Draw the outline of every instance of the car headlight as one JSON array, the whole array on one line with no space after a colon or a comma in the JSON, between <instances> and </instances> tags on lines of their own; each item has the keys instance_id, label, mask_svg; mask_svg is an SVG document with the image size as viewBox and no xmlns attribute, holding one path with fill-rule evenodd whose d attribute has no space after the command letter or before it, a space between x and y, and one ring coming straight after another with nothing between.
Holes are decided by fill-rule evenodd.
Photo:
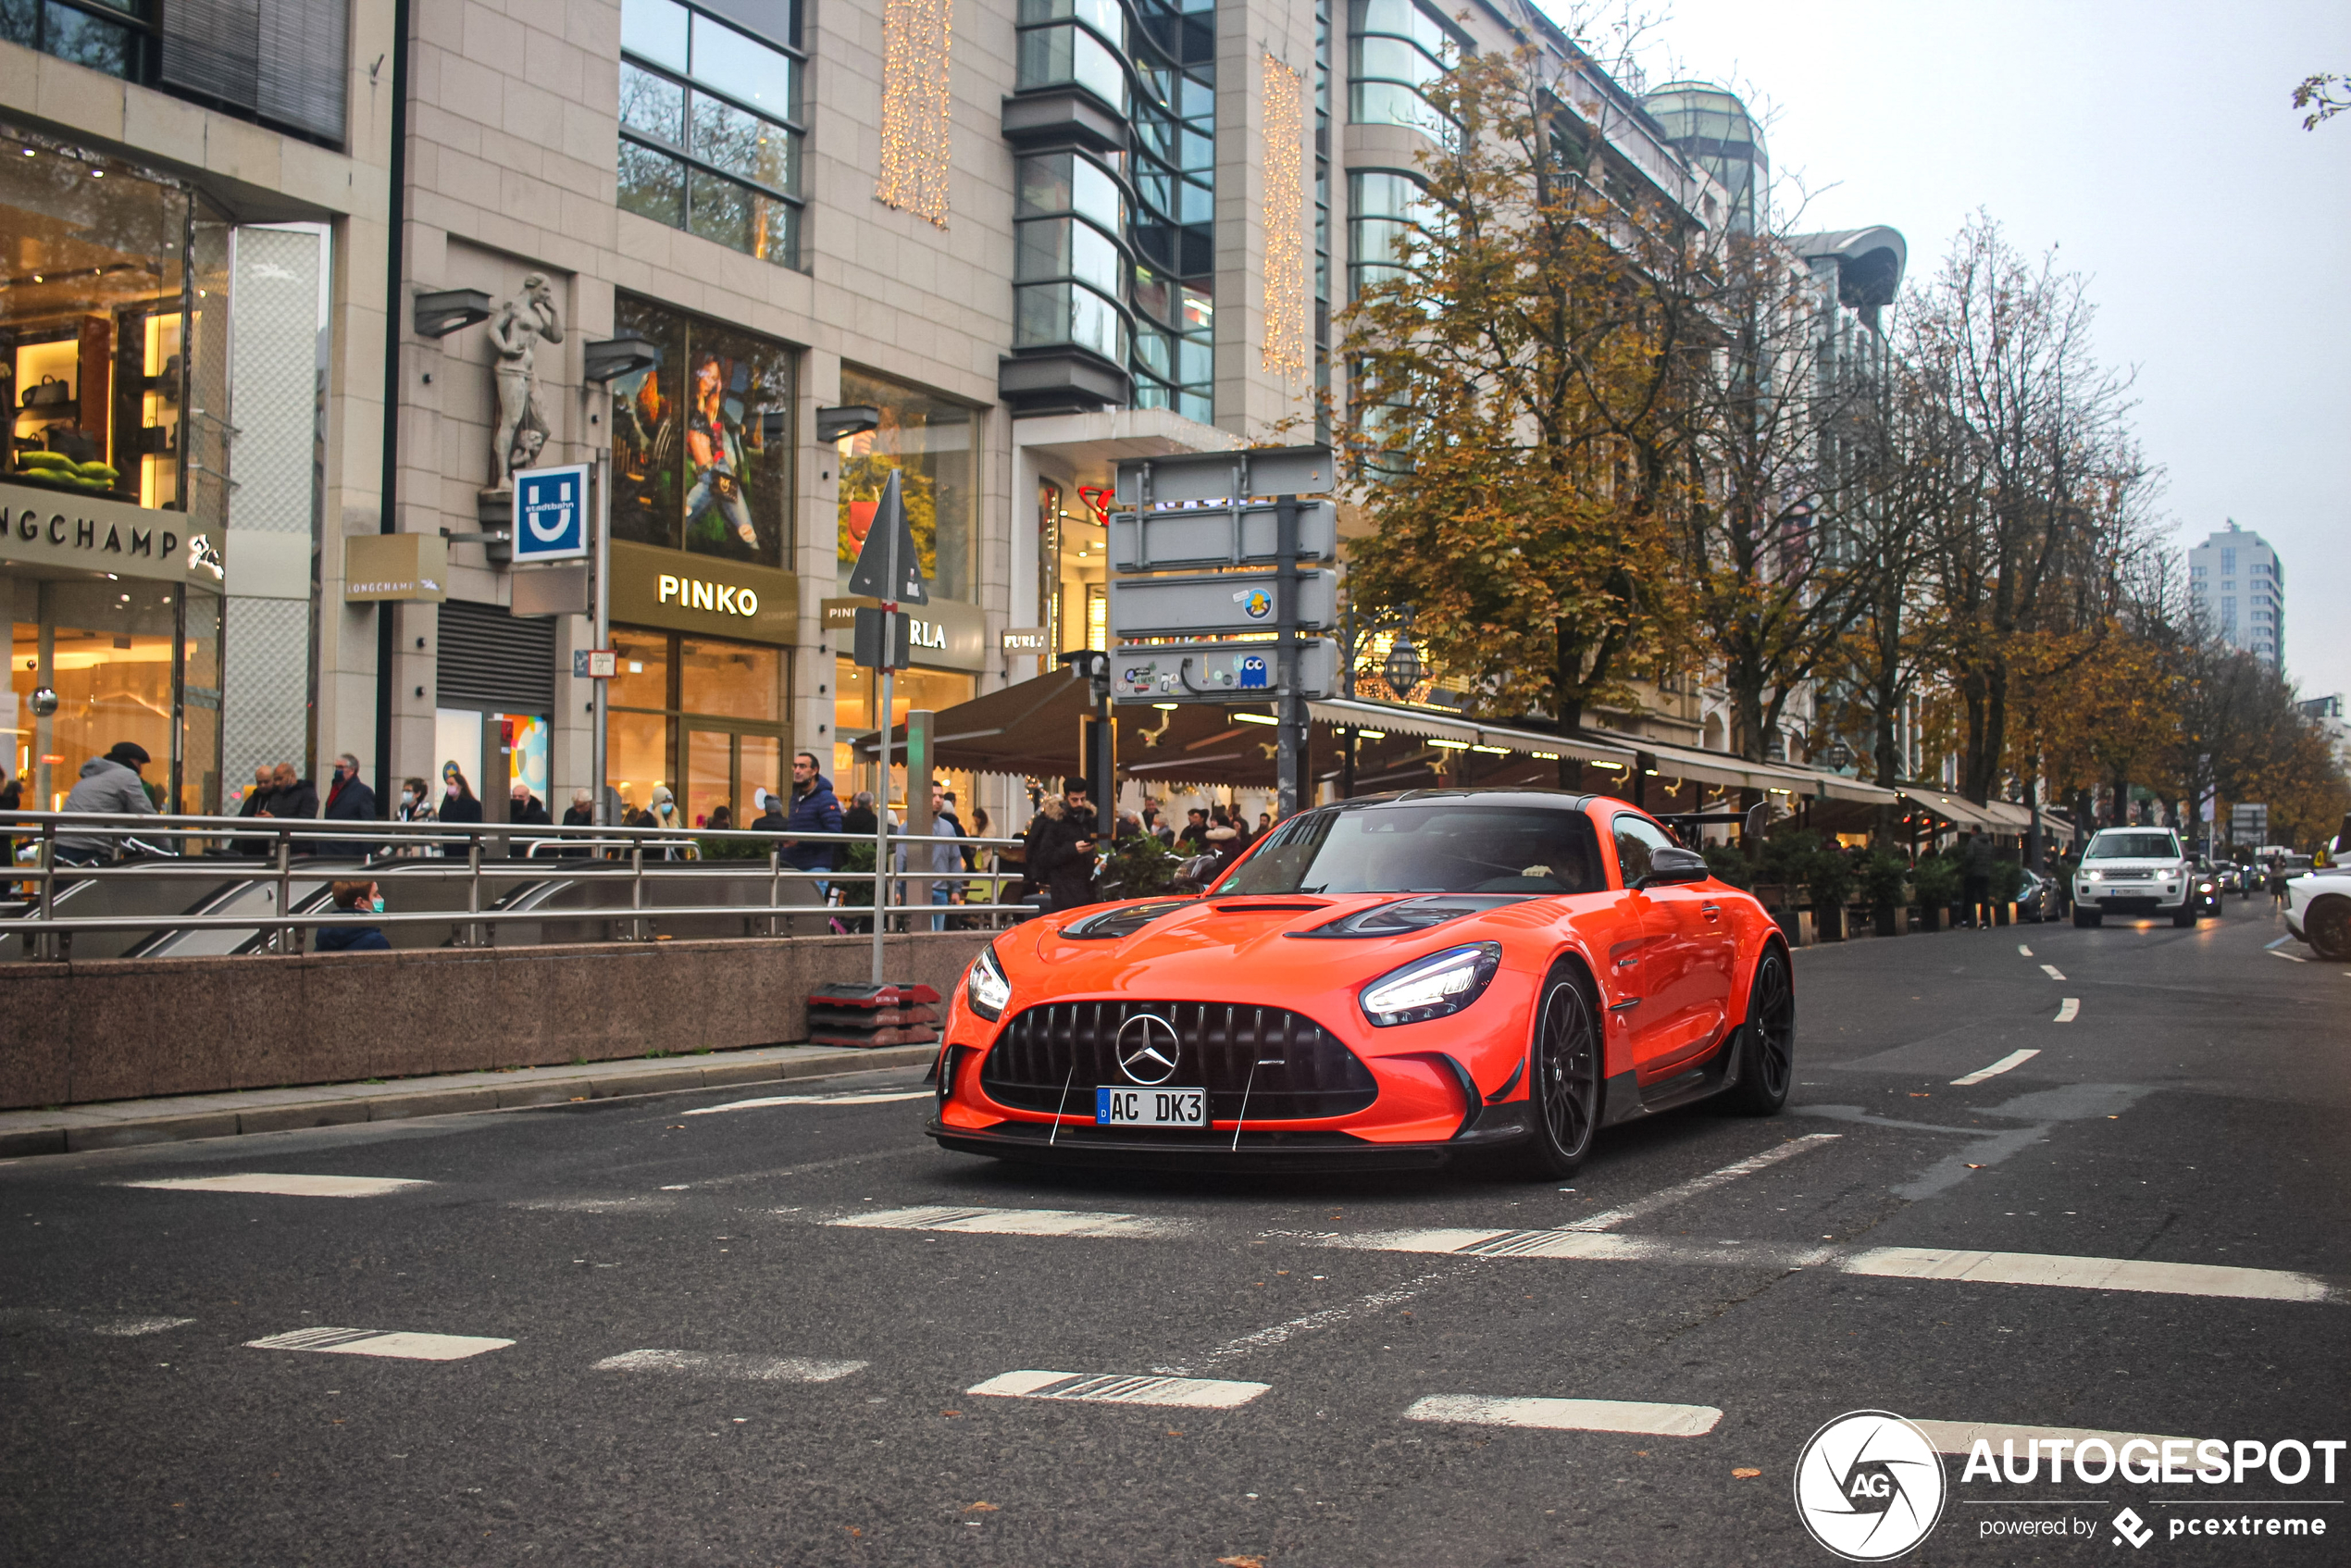
<instances>
[{"instance_id":1,"label":"car headlight","mask_svg":"<svg viewBox=\"0 0 2351 1568\"><path fill-rule=\"evenodd\" d=\"M1499 943L1487 941L1449 949L1411 963L1372 982L1360 992L1359 1003L1369 1021L1378 1027L1428 1020L1456 1013L1474 1003L1499 970L1501 950Z\"/></svg>"},{"instance_id":2,"label":"car headlight","mask_svg":"<svg viewBox=\"0 0 2351 1568\"><path fill-rule=\"evenodd\" d=\"M2216 884L2210 880L2204 880L2197 883L2198 890L2206 892L2214 891Z\"/></svg>"},{"instance_id":3,"label":"car headlight","mask_svg":"<svg viewBox=\"0 0 2351 1568\"><path fill-rule=\"evenodd\" d=\"M998 963L991 946L984 949L966 974L966 1002L982 1018L991 1021L999 1019L1011 1001L1012 989Z\"/></svg>"},{"instance_id":4,"label":"car headlight","mask_svg":"<svg viewBox=\"0 0 2351 1568\"><path fill-rule=\"evenodd\" d=\"M2084 872L2084 880L2095 882L2102 880L2104 875L2102 871L2094 869Z\"/></svg>"}]
</instances>

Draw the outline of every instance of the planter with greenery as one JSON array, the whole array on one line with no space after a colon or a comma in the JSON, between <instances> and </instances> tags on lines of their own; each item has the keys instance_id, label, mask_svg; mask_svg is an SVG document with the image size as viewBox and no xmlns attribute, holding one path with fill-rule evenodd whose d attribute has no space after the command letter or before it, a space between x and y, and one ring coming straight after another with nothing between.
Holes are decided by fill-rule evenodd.
<instances>
[{"instance_id":1,"label":"planter with greenery","mask_svg":"<svg viewBox=\"0 0 2351 1568\"><path fill-rule=\"evenodd\" d=\"M1883 847L1871 852L1860 865L1858 879L1861 900L1871 910L1878 936L1900 935L1903 926L1901 915L1909 902L1908 867L1903 856Z\"/></svg>"},{"instance_id":2,"label":"planter with greenery","mask_svg":"<svg viewBox=\"0 0 2351 1568\"><path fill-rule=\"evenodd\" d=\"M1913 880L1922 929L1940 930L1946 914L1963 890L1963 873L1961 867L1948 857L1935 854L1921 856L1913 872Z\"/></svg>"}]
</instances>

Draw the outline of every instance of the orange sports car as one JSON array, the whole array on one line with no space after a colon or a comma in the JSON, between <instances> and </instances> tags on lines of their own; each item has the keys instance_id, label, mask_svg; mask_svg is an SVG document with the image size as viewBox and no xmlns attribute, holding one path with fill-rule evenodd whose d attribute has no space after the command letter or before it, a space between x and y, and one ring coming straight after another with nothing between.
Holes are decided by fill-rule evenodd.
<instances>
[{"instance_id":1,"label":"orange sports car","mask_svg":"<svg viewBox=\"0 0 2351 1568\"><path fill-rule=\"evenodd\" d=\"M1795 1013L1789 957L1775 924L1753 897L1717 879L1655 819L1620 800L1538 790L1433 790L1350 801L1301 812L1265 835L1201 896L1124 902L1051 915L1005 931L974 962L952 998L936 1073L939 1113L927 1130L946 1148L1013 1159L1238 1169L1432 1165L1487 1154L1542 1178L1574 1172L1602 1126L1715 1096L1750 1114L1779 1111L1791 1088Z\"/></svg>"}]
</instances>

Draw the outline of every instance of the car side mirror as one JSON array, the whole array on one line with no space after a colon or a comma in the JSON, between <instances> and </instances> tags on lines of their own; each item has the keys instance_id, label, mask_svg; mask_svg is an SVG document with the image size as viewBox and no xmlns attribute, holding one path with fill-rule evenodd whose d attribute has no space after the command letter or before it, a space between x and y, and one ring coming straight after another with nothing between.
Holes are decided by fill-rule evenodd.
<instances>
[{"instance_id":1,"label":"car side mirror","mask_svg":"<svg viewBox=\"0 0 2351 1568\"><path fill-rule=\"evenodd\" d=\"M1633 884L1635 890L1655 886L1686 883L1706 879L1711 873L1702 854L1687 849L1667 846L1652 851L1649 872Z\"/></svg>"}]
</instances>

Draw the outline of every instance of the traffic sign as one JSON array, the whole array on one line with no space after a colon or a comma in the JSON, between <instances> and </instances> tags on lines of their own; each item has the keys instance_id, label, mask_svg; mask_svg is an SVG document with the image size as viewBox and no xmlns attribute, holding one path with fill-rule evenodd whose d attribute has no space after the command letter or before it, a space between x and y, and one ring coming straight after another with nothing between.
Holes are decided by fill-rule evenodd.
<instances>
[{"instance_id":1,"label":"traffic sign","mask_svg":"<svg viewBox=\"0 0 2351 1568\"><path fill-rule=\"evenodd\" d=\"M1113 570L1126 572L1191 569L1274 563L1278 557L1278 512L1272 503L1238 507L1179 507L1143 512L1121 512L1109 516L1110 562ZM1297 557L1303 562L1337 558L1337 533L1336 505L1327 500L1299 504Z\"/></svg>"},{"instance_id":2,"label":"traffic sign","mask_svg":"<svg viewBox=\"0 0 2351 1568\"><path fill-rule=\"evenodd\" d=\"M1218 501L1257 497L1328 494L1334 488L1333 454L1327 445L1191 453L1124 460L1119 464L1114 499L1121 507L1138 507L1186 501Z\"/></svg>"},{"instance_id":3,"label":"traffic sign","mask_svg":"<svg viewBox=\"0 0 2351 1568\"><path fill-rule=\"evenodd\" d=\"M512 557L516 564L584 558L591 552L587 516L590 467L584 464L521 470L513 475Z\"/></svg>"},{"instance_id":4,"label":"traffic sign","mask_svg":"<svg viewBox=\"0 0 2351 1568\"><path fill-rule=\"evenodd\" d=\"M1113 695L1121 703L1227 703L1273 698L1278 691L1278 649L1271 642L1123 644L1115 649L1111 666ZM1335 691L1337 667L1337 645L1331 639L1310 639L1299 643L1297 695L1310 699L1328 697Z\"/></svg>"},{"instance_id":5,"label":"traffic sign","mask_svg":"<svg viewBox=\"0 0 2351 1568\"><path fill-rule=\"evenodd\" d=\"M578 678L605 679L616 678L617 672L617 650L605 649L602 650L574 650L574 676Z\"/></svg>"},{"instance_id":6,"label":"traffic sign","mask_svg":"<svg viewBox=\"0 0 2351 1568\"><path fill-rule=\"evenodd\" d=\"M845 591L848 595L870 597L895 604L928 604L929 599L918 555L904 508L900 471L891 469Z\"/></svg>"},{"instance_id":7,"label":"traffic sign","mask_svg":"<svg viewBox=\"0 0 2351 1568\"><path fill-rule=\"evenodd\" d=\"M1131 579L1113 578L1109 584L1109 619L1112 637L1117 641L1147 636L1182 637L1276 631L1278 573L1269 571L1231 573L1205 576ZM1306 571L1298 575L1297 626L1317 629L1334 624L1336 617L1336 575L1326 571Z\"/></svg>"}]
</instances>

